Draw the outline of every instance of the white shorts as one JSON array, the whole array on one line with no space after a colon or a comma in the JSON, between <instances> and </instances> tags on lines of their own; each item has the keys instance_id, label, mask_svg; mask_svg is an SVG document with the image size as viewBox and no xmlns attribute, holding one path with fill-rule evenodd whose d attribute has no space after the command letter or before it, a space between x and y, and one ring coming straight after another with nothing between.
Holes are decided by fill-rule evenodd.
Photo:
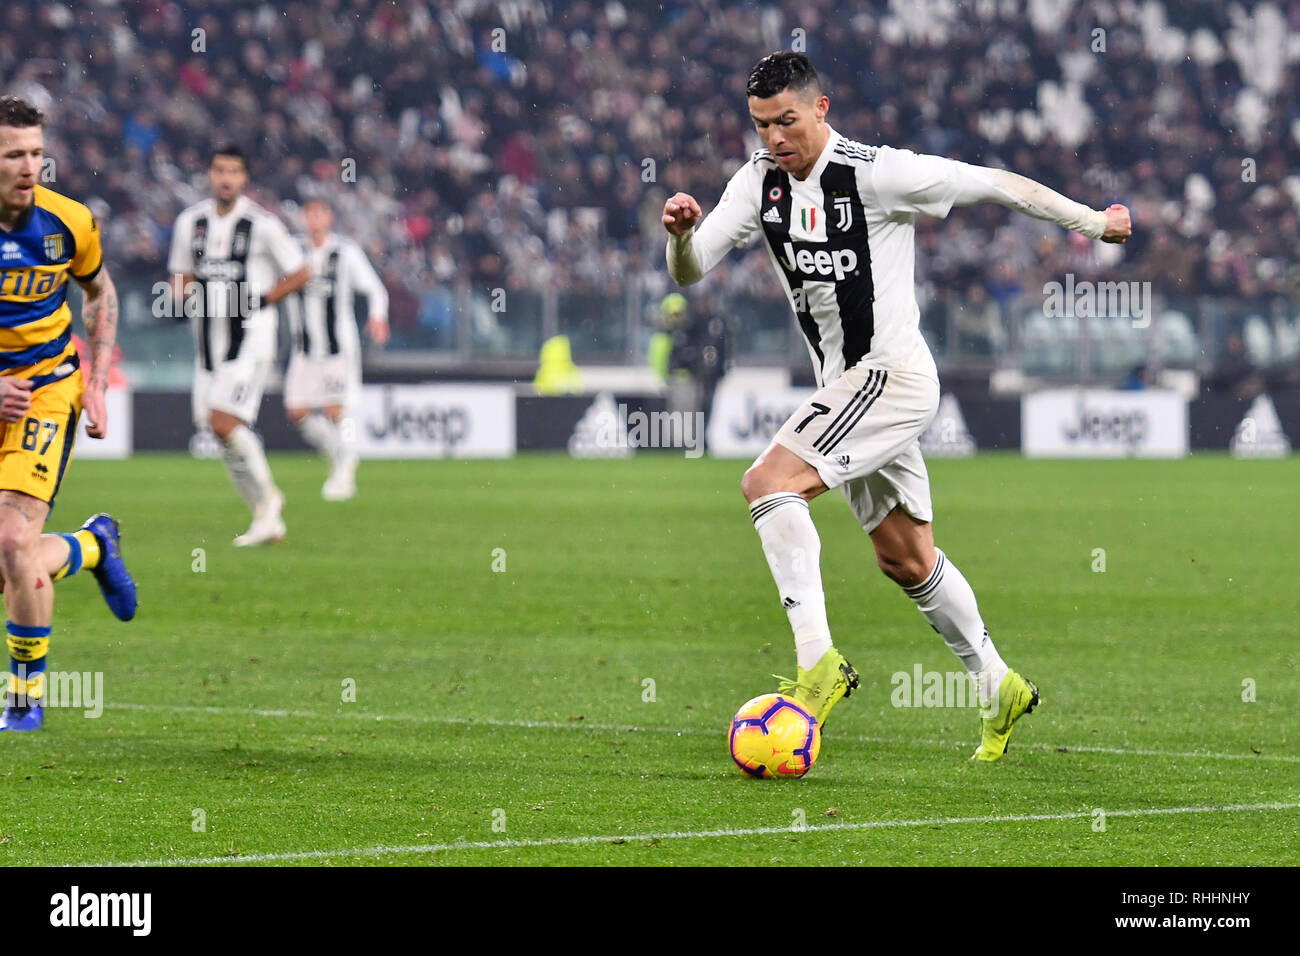
<instances>
[{"instance_id":1,"label":"white shorts","mask_svg":"<svg viewBox=\"0 0 1300 956\"><path fill-rule=\"evenodd\" d=\"M857 366L819 390L786 421L773 440L813 466L828 489L842 486L846 498L865 531L872 532L894 508L901 505L912 517L925 522L933 520L928 475L917 440L937 413L940 392L937 380L922 373Z\"/></svg>"},{"instance_id":2,"label":"white shorts","mask_svg":"<svg viewBox=\"0 0 1300 956\"><path fill-rule=\"evenodd\" d=\"M208 427L210 411L216 410L225 412L252 426L257 420L265 384L271 368L271 362L248 359L240 359L233 361L219 362L211 372L196 366L192 397L192 408L195 425L201 429Z\"/></svg>"},{"instance_id":3,"label":"white shorts","mask_svg":"<svg viewBox=\"0 0 1300 956\"><path fill-rule=\"evenodd\" d=\"M350 355L344 352L319 358L311 358L295 350L291 356L285 378L284 389L284 401L287 408L317 409L332 406L355 407L360 397L360 355Z\"/></svg>"}]
</instances>

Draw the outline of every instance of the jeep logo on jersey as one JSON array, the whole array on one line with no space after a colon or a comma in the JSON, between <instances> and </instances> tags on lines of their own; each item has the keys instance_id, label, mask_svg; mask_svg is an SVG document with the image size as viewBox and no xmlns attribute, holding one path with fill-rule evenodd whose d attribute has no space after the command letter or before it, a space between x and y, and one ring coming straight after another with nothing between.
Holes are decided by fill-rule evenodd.
<instances>
[{"instance_id":1,"label":"jeep logo on jersey","mask_svg":"<svg viewBox=\"0 0 1300 956\"><path fill-rule=\"evenodd\" d=\"M236 260L212 259L204 258L198 263L196 270L199 278L205 281L241 281L244 277L244 263Z\"/></svg>"},{"instance_id":2,"label":"jeep logo on jersey","mask_svg":"<svg viewBox=\"0 0 1300 956\"><path fill-rule=\"evenodd\" d=\"M852 248L825 248L823 244L815 244L816 248L809 248L807 244L787 242L782 246L784 257L777 257L785 271L813 279L834 277L835 281L842 281L849 275L857 275L858 255Z\"/></svg>"},{"instance_id":3,"label":"jeep logo on jersey","mask_svg":"<svg viewBox=\"0 0 1300 956\"><path fill-rule=\"evenodd\" d=\"M310 278L303 290L304 294L308 295L328 297L334 294L334 280L328 277L318 276Z\"/></svg>"}]
</instances>

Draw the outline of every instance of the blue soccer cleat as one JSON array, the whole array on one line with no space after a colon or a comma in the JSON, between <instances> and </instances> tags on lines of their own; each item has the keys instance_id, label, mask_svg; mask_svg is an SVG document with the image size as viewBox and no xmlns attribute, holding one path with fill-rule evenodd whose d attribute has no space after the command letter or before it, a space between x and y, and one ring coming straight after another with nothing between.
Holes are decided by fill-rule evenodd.
<instances>
[{"instance_id":1,"label":"blue soccer cleat","mask_svg":"<svg viewBox=\"0 0 1300 956\"><path fill-rule=\"evenodd\" d=\"M116 617L123 621L129 621L134 617L137 606L136 587L120 553L120 534L118 521L104 512L91 517L81 527L94 535L100 547L101 557L98 566L91 569L109 608Z\"/></svg>"},{"instance_id":2,"label":"blue soccer cleat","mask_svg":"<svg viewBox=\"0 0 1300 956\"><path fill-rule=\"evenodd\" d=\"M39 703L33 703L27 706L7 706L0 716L0 731L26 732L40 730L43 726L44 713L43 708Z\"/></svg>"}]
</instances>

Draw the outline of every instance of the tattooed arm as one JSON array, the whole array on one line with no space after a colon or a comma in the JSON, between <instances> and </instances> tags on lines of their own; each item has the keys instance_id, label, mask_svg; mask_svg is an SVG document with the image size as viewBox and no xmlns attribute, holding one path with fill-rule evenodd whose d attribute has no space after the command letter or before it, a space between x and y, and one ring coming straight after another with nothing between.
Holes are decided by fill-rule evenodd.
<instances>
[{"instance_id":1,"label":"tattooed arm","mask_svg":"<svg viewBox=\"0 0 1300 956\"><path fill-rule=\"evenodd\" d=\"M84 295L83 318L89 342L91 361L88 386L83 397L83 406L87 420L86 432L92 438L104 438L107 431L105 396L116 339L119 317L119 305L116 290L108 271L105 267L93 279L83 284Z\"/></svg>"}]
</instances>

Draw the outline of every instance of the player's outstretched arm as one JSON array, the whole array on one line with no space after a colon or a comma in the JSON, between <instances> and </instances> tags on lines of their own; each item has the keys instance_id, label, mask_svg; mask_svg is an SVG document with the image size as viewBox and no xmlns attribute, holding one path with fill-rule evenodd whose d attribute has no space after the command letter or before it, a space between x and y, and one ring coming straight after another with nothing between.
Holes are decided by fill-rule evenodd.
<instances>
[{"instance_id":1,"label":"player's outstretched arm","mask_svg":"<svg viewBox=\"0 0 1300 956\"><path fill-rule=\"evenodd\" d=\"M706 219L699 204L690 194L678 192L666 201L662 218L663 225L670 235L666 251L668 270L674 281L683 286L696 282L706 274L733 248L746 242L759 225L759 198L761 182L751 164L746 164L731 179L719 202Z\"/></svg>"},{"instance_id":2,"label":"player's outstretched arm","mask_svg":"<svg viewBox=\"0 0 1300 956\"><path fill-rule=\"evenodd\" d=\"M89 380L82 400L87 420L86 433L93 438L105 438L107 431L107 419L105 397L116 339L119 317L119 304L115 286L107 268L101 268L93 278L81 283L84 293L82 314L90 347L91 365Z\"/></svg>"},{"instance_id":3,"label":"player's outstretched arm","mask_svg":"<svg viewBox=\"0 0 1300 956\"><path fill-rule=\"evenodd\" d=\"M311 278L308 268L304 265L294 272L284 276L260 299L260 305L267 306L274 304L280 301L286 296L303 288Z\"/></svg>"},{"instance_id":4,"label":"player's outstretched arm","mask_svg":"<svg viewBox=\"0 0 1300 956\"><path fill-rule=\"evenodd\" d=\"M685 286L698 281L706 272L694 249L693 230L702 217L702 211L697 201L689 194L678 192L666 201L662 218L663 225L670 235L666 254L669 274L680 285Z\"/></svg>"},{"instance_id":5,"label":"player's outstretched arm","mask_svg":"<svg viewBox=\"0 0 1300 956\"><path fill-rule=\"evenodd\" d=\"M1104 211L1094 210L1026 177L1004 170L958 163L957 191L953 206L971 205L982 202L994 202L1014 209L1032 217L1053 222L1094 239L1122 244L1132 233L1129 209L1121 204L1114 204Z\"/></svg>"},{"instance_id":6,"label":"player's outstretched arm","mask_svg":"<svg viewBox=\"0 0 1300 956\"><path fill-rule=\"evenodd\" d=\"M255 304L259 307L265 307L277 303L289 295L302 289L310 280L310 273L301 248L279 219L273 216L267 218L260 237L266 251L274 262L280 278L269 290L258 298Z\"/></svg>"}]
</instances>

